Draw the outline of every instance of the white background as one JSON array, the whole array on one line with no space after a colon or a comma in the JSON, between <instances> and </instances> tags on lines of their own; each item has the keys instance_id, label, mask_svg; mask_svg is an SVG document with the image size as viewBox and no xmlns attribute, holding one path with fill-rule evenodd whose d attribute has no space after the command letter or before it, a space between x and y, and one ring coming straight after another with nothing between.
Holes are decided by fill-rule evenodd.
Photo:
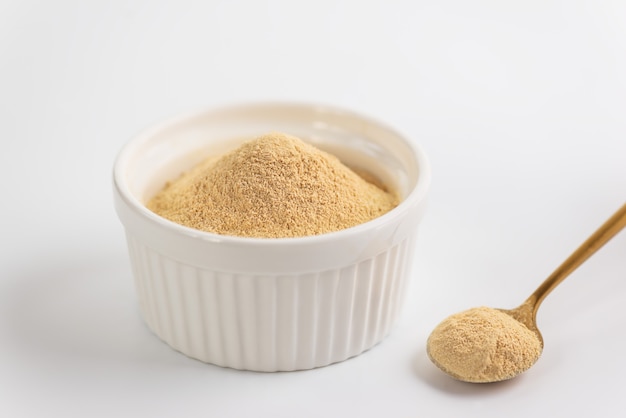
<instances>
[{"instance_id":1,"label":"white background","mask_svg":"<svg viewBox=\"0 0 626 418\"><path fill-rule=\"evenodd\" d=\"M0 237L0 417L197 417L418 417L623 416L626 364L626 232L611 242L550 295L538 314L545 341L544 355L532 370L512 381L489 385L467 385L444 376L425 358L425 340L432 329L444 316L474 306L516 307L588 235L626 201L626 2L529 0L521 1L138 1L0 0ZM117 152L128 139L152 124L179 113L227 104L267 100L296 100L345 107L386 122L421 144L431 158L433 178L430 207L420 232L413 279L403 316L387 340L359 357L321 369L302 372L267 374L236 371L203 364L171 350L147 330L138 313L122 228L111 205L111 168Z\"/></svg>"}]
</instances>

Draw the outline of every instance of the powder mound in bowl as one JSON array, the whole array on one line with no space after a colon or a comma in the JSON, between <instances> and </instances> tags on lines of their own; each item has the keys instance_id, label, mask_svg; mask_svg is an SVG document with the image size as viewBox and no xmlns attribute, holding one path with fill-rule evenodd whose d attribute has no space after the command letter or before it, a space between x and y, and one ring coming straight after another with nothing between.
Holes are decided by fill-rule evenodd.
<instances>
[{"instance_id":1,"label":"powder mound in bowl","mask_svg":"<svg viewBox=\"0 0 626 418\"><path fill-rule=\"evenodd\" d=\"M445 372L460 380L470 382L491 382L509 379L530 368L539 357L542 351L542 343L534 332L510 316L496 309L485 307L479 307L460 312L445 319L432 331L427 343L428 355L435 364Z\"/></svg>"},{"instance_id":2,"label":"powder mound in bowl","mask_svg":"<svg viewBox=\"0 0 626 418\"><path fill-rule=\"evenodd\" d=\"M166 186L148 202L147 207L157 214L174 222L200 230L223 235L264 238L277 238L311 236L341 230L369 221L386 213L398 204L397 196L366 180L340 162L338 158L292 136L279 133L271 133L246 142L236 149L217 158L208 159Z\"/></svg>"}]
</instances>

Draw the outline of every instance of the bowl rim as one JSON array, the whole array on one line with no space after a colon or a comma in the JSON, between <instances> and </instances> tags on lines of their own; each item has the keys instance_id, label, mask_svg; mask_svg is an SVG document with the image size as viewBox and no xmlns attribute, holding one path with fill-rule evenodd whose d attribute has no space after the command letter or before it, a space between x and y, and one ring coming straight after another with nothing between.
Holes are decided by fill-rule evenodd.
<instances>
[{"instance_id":1,"label":"bowl rim","mask_svg":"<svg viewBox=\"0 0 626 418\"><path fill-rule=\"evenodd\" d=\"M241 246L284 246L320 244L357 235L365 231L378 228L404 216L414 206L426 200L431 181L431 168L430 163L422 147L395 129L378 120L357 112L334 106L303 102L277 101L262 101L208 107L174 116L141 131L124 144L115 159L113 167L113 187L119 198L138 215L156 226L187 237L213 243L226 243ZM415 185L401 202L394 208L382 215L366 222L347 228L322 234L298 237L265 238L261 237L248 237L217 234L188 227L169 220L152 212L133 195L124 179L128 161L135 149L151 139L157 133L169 127L189 121L211 113L240 111L271 107L298 108L319 113L331 113L338 116L344 116L365 121L391 134L403 142L412 152L418 166L418 177Z\"/></svg>"}]
</instances>

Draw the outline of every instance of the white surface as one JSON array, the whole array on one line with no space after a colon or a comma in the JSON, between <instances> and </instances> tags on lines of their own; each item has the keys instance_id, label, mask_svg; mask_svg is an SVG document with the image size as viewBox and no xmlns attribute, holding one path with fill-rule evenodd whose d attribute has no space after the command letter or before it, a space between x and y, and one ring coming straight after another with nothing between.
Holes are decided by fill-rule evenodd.
<instances>
[{"instance_id":1,"label":"white surface","mask_svg":"<svg viewBox=\"0 0 626 418\"><path fill-rule=\"evenodd\" d=\"M145 416L288 417L529 416L621 416L623 404L626 340L626 234L620 235L551 294L538 314L546 345L539 363L519 379L495 385L470 385L454 381L439 373L424 356L427 333L446 315L474 305L513 306L520 302L595 228L626 200L626 3L620 1L428 2L280 2L44 1L0 1L0 134L5 148L0 155L2 193L0 285L0 416ZM356 359L313 371L273 374L248 373L208 366L175 353L151 334L139 319L122 230L111 205L111 166L124 141L145 127L182 111L234 102L272 99L316 101L350 108L385 121L418 141L430 156L433 168L432 201L420 233L416 256L420 262L401 321L388 339Z\"/></svg>"}]
</instances>

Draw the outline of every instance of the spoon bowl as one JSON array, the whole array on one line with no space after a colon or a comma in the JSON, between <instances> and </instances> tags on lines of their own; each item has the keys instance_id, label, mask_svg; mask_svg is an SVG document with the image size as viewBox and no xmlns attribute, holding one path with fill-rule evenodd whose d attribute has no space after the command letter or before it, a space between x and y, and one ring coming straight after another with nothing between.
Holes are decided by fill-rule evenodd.
<instances>
[{"instance_id":1,"label":"spoon bowl","mask_svg":"<svg viewBox=\"0 0 626 418\"><path fill-rule=\"evenodd\" d=\"M542 350L543 348L543 337L540 331L537 326L536 321L534 314L534 304L526 302L513 309L497 309L497 310L510 316L517 321L523 324L527 328L535 334L541 345Z\"/></svg>"},{"instance_id":2,"label":"spoon bowl","mask_svg":"<svg viewBox=\"0 0 626 418\"><path fill-rule=\"evenodd\" d=\"M476 308L448 317L433 330L427 342L427 354L434 364L449 375L459 380L477 383L488 383L513 378L530 368L538 359L544 347L543 338L537 326L536 319L538 308L548 294L577 268L626 226L626 203L597 230L571 255L517 308L509 309ZM503 313L515 320L513 324L505 322L499 313ZM528 340L528 330L536 337L536 341Z\"/></svg>"}]
</instances>

